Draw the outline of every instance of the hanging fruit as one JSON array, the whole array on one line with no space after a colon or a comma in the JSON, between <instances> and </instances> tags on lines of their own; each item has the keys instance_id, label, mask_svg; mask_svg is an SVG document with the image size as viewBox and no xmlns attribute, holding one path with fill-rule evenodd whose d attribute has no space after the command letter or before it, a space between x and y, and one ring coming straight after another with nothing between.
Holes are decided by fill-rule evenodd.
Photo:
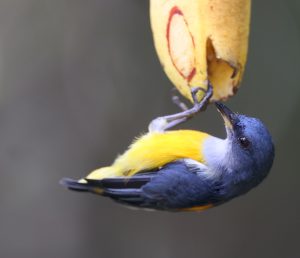
<instances>
[{"instance_id":1,"label":"hanging fruit","mask_svg":"<svg viewBox=\"0 0 300 258\"><path fill-rule=\"evenodd\" d=\"M242 78L245 66L247 55L251 4L251 0L150 0L150 11L151 23L155 46L161 63L167 75L183 96L192 100L190 92L191 87L201 87L206 88L208 80L213 84L214 94L211 100L225 100L236 93Z\"/></svg>"}]
</instances>

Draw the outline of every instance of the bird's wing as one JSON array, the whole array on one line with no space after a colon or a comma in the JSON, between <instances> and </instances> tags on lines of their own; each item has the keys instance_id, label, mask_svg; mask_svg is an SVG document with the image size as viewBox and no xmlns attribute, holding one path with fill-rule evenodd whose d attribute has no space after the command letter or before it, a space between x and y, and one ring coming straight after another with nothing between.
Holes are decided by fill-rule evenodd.
<instances>
[{"instance_id":1,"label":"bird's wing","mask_svg":"<svg viewBox=\"0 0 300 258\"><path fill-rule=\"evenodd\" d=\"M213 206L214 201L214 188L212 183L205 177L201 175L201 168L205 168L201 163L199 167L192 167L184 160L179 160L163 167L157 171L143 172L138 173L130 177L116 177L101 179L102 180L87 179L87 183L82 183L69 179L63 179L62 184L73 190L87 191L107 196L121 203L141 208L145 208L167 210L199 210Z\"/></svg>"}]
</instances>

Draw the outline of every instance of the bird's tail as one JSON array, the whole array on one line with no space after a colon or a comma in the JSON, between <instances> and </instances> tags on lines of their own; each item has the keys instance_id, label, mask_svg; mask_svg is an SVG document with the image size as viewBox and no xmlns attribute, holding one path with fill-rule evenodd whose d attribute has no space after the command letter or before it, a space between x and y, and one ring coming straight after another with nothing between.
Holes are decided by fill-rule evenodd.
<instances>
[{"instance_id":1,"label":"bird's tail","mask_svg":"<svg viewBox=\"0 0 300 258\"><path fill-rule=\"evenodd\" d=\"M151 181L153 177L158 173L154 172L142 172L134 175L130 177L125 176L117 177L111 177L100 179L91 179L87 178L76 180L68 178L64 178L60 180L60 184L66 187L71 190L78 191L89 192L100 195L112 198L114 200L121 203L132 206L145 207L147 206L142 193L142 189L144 185Z\"/></svg>"},{"instance_id":2,"label":"bird's tail","mask_svg":"<svg viewBox=\"0 0 300 258\"><path fill-rule=\"evenodd\" d=\"M85 183L82 183L76 180L69 178L62 178L59 183L63 186L66 187L71 190L80 191L87 191L89 190L89 186Z\"/></svg>"},{"instance_id":3,"label":"bird's tail","mask_svg":"<svg viewBox=\"0 0 300 258\"><path fill-rule=\"evenodd\" d=\"M97 179L88 177L77 180L72 179L68 178L64 178L60 180L60 184L67 188L71 190L83 192L91 192L97 194L108 196L113 198L117 198L126 196L134 194L135 196L139 192L141 187L150 181L156 173L154 172L142 172L144 173L139 173L131 177L124 176L110 177Z\"/></svg>"},{"instance_id":4,"label":"bird's tail","mask_svg":"<svg viewBox=\"0 0 300 258\"><path fill-rule=\"evenodd\" d=\"M99 169L93 171L86 177L79 180L76 180L68 178L64 178L60 180L60 184L66 187L71 190L85 192L90 192L99 194L103 194L103 187L102 180L106 178L114 177L118 175L120 169L116 166L110 166L106 167L103 167Z\"/></svg>"},{"instance_id":5,"label":"bird's tail","mask_svg":"<svg viewBox=\"0 0 300 258\"><path fill-rule=\"evenodd\" d=\"M60 180L60 184L66 187L71 190L83 192L90 192L98 194L102 194L103 192L103 187L101 181L102 180L91 180L93 181L87 180L76 180L69 178L64 178Z\"/></svg>"}]
</instances>

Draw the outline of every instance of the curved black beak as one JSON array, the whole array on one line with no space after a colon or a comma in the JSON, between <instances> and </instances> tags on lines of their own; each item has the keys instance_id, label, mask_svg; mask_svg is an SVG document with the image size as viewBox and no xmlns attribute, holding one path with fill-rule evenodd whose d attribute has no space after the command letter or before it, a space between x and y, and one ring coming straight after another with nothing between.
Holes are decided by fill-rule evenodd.
<instances>
[{"instance_id":1,"label":"curved black beak","mask_svg":"<svg viewBox=\"0 0 300 258\"><path fill-rule=\"evenodd\" d=\"M232 130L236 121L237 117L235 113L233 112L227 107L223 104L219 102L215 102L215 104L218 110L221 114L224 121L226 127Z\"/></svg>"}]
</instances>

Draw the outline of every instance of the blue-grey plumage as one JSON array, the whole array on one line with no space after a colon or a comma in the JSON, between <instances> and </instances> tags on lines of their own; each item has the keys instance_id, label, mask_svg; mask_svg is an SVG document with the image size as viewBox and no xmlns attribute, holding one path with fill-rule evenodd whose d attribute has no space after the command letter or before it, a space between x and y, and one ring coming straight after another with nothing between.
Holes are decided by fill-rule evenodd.
<instances>
[{"instance_id":1,"label":"blue-grey plumage","mask_svg":"<svg viewBox=\"0 0 300 258\"><path fill-rule=\"evenodd\" d=\"M64 179L60 182L72 190L87 191L110 197L119 202L141 208L176 211L181 210L200 210L218 205L247 192L261 182L267 175L271 168L274 157L274 146L269 132L262 122L258 119L234 113L224 105L220 103L215 103L224 120L227 134L226 140L211 136L204 142L203 153L205 160L205 164L187 157L179 159L149 171L141 171L129 177L125 176L110 177L97 180L87 178L85 182L68 179Z\"/></svg>"},{"instance_id":2,"label":"blue-grey plumage","mask_svg":"<svg viewBox=\"0 0 300 258\"><path fill-rule=\"evenodd\" d=\"M227 190L227 196L230 198L245 193L254 187L266 177L271 168L274 157L274 147L270 133L265 126L259 119L237 114L232 112L224 105L220 103L216 103L217 108L221 113L225 121L226 129L227 133L226 144L227 151L225 151L224 160L219 160L220 172L224 179L224 184L232 185Z\"/></svg>"}]
</instances>

